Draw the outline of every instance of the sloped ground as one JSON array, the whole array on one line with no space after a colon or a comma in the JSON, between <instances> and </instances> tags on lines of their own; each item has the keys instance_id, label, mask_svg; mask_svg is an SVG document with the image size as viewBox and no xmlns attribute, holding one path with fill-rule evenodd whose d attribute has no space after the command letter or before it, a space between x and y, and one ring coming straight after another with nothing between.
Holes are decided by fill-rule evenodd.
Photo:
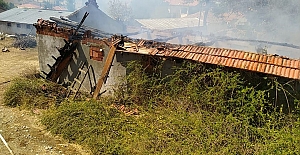
<instances>
[{"instance_id":1,"label":"sloped ground","mask_svg":"<svg viewBox=\"0 0 300 155\"><path fill-rule=\"evenodd\" d=\"M31 49L21 50L9 47L13 40L9 38L4 39L6 40L0 40L0 50L5 46L11 51L9 52L4 52L0 51L0 132L14 153L16 155L51 155L77 155L75 154L82 155L89 154L88 151L83 150L80 146L68 143L60 138L52 136L50 133L45 130L44 126L39 123L39 111L31 111L21 110L17 108L10 108L3 105L3 94L5 89L9 85L9 81L16 77L21 75L23 71L33 70L38 68L38 57L36 49ZM0 140L0 155L8 155L10 154L8 150Z\"/></svg>"}]
</instances>

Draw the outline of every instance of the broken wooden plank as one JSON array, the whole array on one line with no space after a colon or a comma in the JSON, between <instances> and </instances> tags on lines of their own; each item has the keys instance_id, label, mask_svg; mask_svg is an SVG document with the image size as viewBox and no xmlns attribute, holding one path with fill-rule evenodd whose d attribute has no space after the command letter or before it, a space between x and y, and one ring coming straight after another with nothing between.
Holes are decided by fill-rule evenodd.
<instances>
[{"instance_id":1,"label":"broken wooden plank","mask_svg":"<svg viewBox=\"0 0 300 155\"><path fill-rule=\"evenodd\" d=\"M106 59L102 72L97 84L96 88L93 94L93 99L97 99L97 98L99 94L103 84L109 73L113 60L116 50L116 46L111 46L110 50Z\"/></svg>"}]
</instances>

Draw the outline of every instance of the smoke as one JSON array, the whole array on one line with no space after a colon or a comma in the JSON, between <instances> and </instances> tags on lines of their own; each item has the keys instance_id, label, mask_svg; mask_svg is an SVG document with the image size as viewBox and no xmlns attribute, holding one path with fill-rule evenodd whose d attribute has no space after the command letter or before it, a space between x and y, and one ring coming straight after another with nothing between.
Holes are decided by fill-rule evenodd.
<instances>
[{"instance_id":1,"label":"smoke","mask_svg":"<svg viewBox=\"0 0 300 155\"><path fill-rule=\"evenodd\" d=\"M188 44L192 44L202 42L212 42L221 37L226 37L242 39L257 40L292 44L300 46L300 0L288 0L290 1L275 0L200 0L199 5L186 5L185 1L194 1L192 0L168 0L168 1L181 2L176 5L170 5L164 0L119 0L120 2L128 4L132 11L130 17L132 17L132 22L127 22L128 27L134 26L144 30L138 30L145 33L131 37L150 39L160 39L171 38L176 35L181 36L181 38L174 38L168 41L173 43ZM204 26L200 27L175 29L165 32L161 32L154 30L144 29L145 25L138 24L134 19L142 19L173 18L181 18L180 14L187 13L187 18L200 18L201 22L204 20L205 11L208 11L207 22ZM265 48L268 53L282 55L294 58L300 58L300 50L293 48L257 42L238 41L220 40L215 42L212 46L224 48L228 48L254 52L258 49ZM97 0L100 10L109 15L109 2L112 0ZM76 9L84 6L83 0L75 0ZM153 24L162 24L160 23L150 23Z\"/></svg>"},{"instance_id":2,"label":"smoke","mask_svg":"<svg viewBox=\"0 0 300 155\"><path fill-rule=\"evenodd\" d=\"M234 37L246 39L252 39L269 41L274 42L287 43L296 45L300 46L300 19L298 15L300 12L300 1L296 0L285 1L275 0L270 1L262 0L251 0L252 2L248 1L248 7L246 2L246 7L241 7L234 11L242 13L244 17L247 21L243 27L234 29L236 32L232 32L230 37ZM273 54L277 54L299 59L300 55L300 50L298 49L289 48L282 46L276 46L268 44L259 44L261 43L247 45L247 41L246 43L238 43L241 45L245 45L245 47L237 47L243 50L255 51L254 47L255 48L263 46L267 49L268 53ZM262 1L265 3L253 3L256 2L260 2ZM243 32L243 34L237 33L237 32ZM235 48L233 44L231 48ZM223 28L226 29L226 27Z\"/></svg>"}]
</instances>

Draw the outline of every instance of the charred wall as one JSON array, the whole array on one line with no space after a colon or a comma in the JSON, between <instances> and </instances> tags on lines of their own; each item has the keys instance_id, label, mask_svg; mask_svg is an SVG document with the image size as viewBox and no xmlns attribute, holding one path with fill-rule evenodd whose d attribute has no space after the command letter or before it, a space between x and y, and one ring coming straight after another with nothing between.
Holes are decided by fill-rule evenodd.
<instances>
[{"instance_id":1,"label":"charred wall","mask_svg":"<svg viewBox=\"0 0 300 155\"><path fill-rule=\"evenodd\" d=\"M59 78L58 83L66 86L71 84L78 73L80 68L83 63L85 63L85 70L90 64L92 69L89 72L92 77L86 77L80 90L90 92L93 86L95 86L100 76L106 59L110 48L109 48L108 44L96 39L88 39L86 38L80 42L70 63ZM61 47L65 44L63 40L64 38L49 34L37 34L38 50L39 64L41 72L49 73L51 68L47 65L51 65L55 63L55 59L53 57L57 58L60 55L56 47ZM106 92L106 94L110 94L118 83L123 82L124 76L126 75L126 71L125 67L128 61L140 59L142 57L139 55L128 53L117 53L115 57L107 79L100 92ZM103 59L91 59L91 53L92 49L102 49L103 55L102 53ZM90 79L92 83L90 86ZM82 80L82 77L78 78Z\"/></svg>"}]
</instances>

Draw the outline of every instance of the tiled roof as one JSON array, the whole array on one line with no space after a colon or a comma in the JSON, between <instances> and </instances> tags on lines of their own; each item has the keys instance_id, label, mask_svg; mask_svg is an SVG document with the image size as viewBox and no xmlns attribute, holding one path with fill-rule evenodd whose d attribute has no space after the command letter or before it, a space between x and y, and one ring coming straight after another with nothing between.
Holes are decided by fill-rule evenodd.
<instances>
[{"instance_id":1,"label":"tiled roof","mask_svg":"<svg viewBox=\"0 0 300 155\"><path fill-rule=\"evenodd\" d=\"M146 47L147 41L142 40L138 42L133 46L130 46L130 44L125 45L126 51L122 52L130 52L157 56L168 57L172 57L190 60L192 60L203 63L219 65L229 67L247 70L257 72L279 76L288 78L293 79L300 79L300 60L292 59L285 57L274 55L267 55L248 52L236 50L220 48L207 47L203 46L185 45L170 45L161 46L161 45L148 48Z\"/></svg>"}]
</instances>

